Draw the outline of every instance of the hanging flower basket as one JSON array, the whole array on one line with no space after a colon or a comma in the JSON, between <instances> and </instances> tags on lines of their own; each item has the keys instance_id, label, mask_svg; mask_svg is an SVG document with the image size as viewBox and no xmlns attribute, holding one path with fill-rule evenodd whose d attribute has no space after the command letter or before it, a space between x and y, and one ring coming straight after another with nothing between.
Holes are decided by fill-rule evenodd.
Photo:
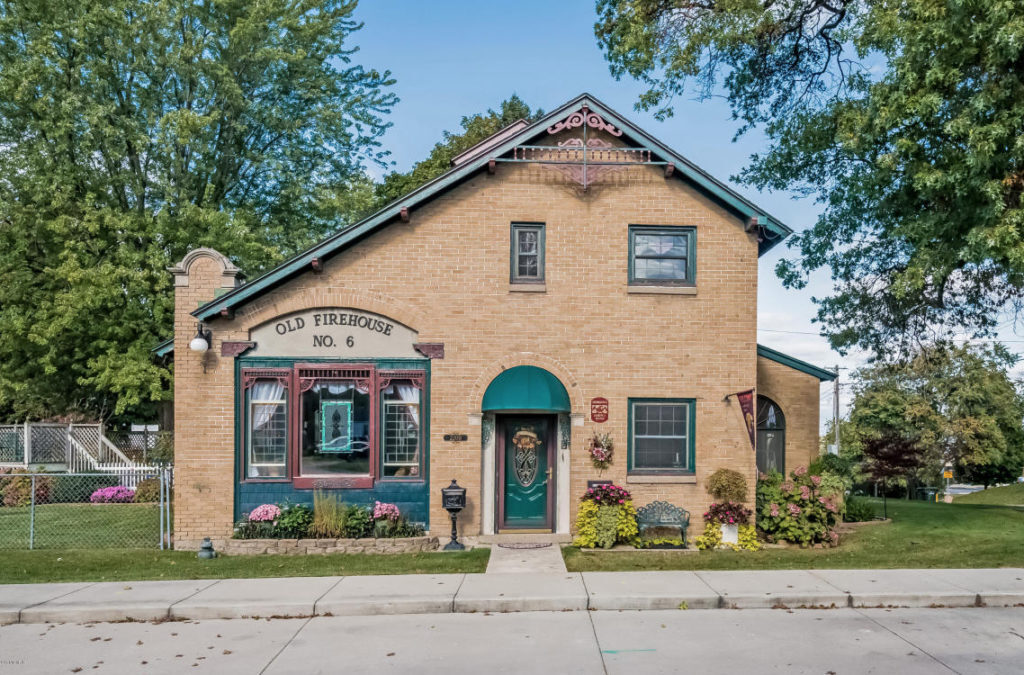
<instances>
[{"instance_id":1,"label":"hanging flower basket","mask_svg":"<svg viewBox=\"0 0 1024 675\"><path fill-rule=\"evenodd\" d=\"M614 447L610 434L599 434L595 432L589 442L588 447L588 451L593 465L599 472L603 472L612 462Z\"/></svg>"}]
</instances>

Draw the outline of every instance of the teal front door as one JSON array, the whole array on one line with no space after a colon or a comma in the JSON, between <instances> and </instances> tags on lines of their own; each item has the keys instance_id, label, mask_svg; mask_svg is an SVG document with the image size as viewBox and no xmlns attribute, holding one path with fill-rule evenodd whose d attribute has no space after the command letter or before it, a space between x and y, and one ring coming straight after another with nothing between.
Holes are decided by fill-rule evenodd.
<instances>
[{"instance_id":1,"label":"teal front door","mask_svg":"<svg viewBox=\"0 0 1024 675\"><path fill-rule=\"evenodd\" d=\"M499 529L539 529L548 530L552 529L553 497L554 422L550 416L524 416L517 415L499 417L499 458L502 469L499 479Z\"/></svg>"}]
</instances>

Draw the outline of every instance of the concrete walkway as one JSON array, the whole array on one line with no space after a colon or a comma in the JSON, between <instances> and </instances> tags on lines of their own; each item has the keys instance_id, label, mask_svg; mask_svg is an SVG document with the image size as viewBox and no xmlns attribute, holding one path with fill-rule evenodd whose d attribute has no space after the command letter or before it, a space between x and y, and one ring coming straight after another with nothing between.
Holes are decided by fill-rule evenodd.
<instances>
[{"instance_id":1,"label":"concrete walkway","mask_svg":"<svg viewBox=\"0 0 1024 675\"><path fill-rule=\"evenodd\" d=\"M527 543L512 543L510 544L495 544L491 546L491 552L486 572L490 574L513 573L550 573L559 574L567 572L560 548L556 544L548 543L537 544Z\"/></svg>"},{"instance_id":2,"label":"concrete walkway","mask_svg":"<svg viewBox=\"0 0 1024 675\"><path fill-rule=\"evenodd\" d=\"M1024 569L868 570L541 573L512 571L502 573L162 581L0 585L0 624L180 619L220 619L254 617L306 617L320 615L377 615L523 611L795 608L1024 606Z\"/></svg>"}]
</instances>

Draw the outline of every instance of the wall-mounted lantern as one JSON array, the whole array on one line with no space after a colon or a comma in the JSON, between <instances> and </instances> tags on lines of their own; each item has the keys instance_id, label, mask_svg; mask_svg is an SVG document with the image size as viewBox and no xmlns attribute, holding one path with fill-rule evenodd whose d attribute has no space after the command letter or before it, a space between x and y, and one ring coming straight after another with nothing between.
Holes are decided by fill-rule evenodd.
<instances>
[{"instance_id":1,"label":"wall-mounted lantern","mask_svg":"<svg viewBox=\"0 0 1024 675\"><path fill-rule=\"evenodd\" d=\"M442 489L442 507L449 512L451 519L451 541L444 546L444 550L465 550L465 546L457 541L457 519L459 512L465 508L466 504L466 489L459 486L454 478L448 487Z\"/></svg>"},{"instance_id":2,"label":"wall-mounted lantern","mask_svg":"<svg viewBox=\"0 0 1024 675\"><path fill-rule=\"evenodd\" d=\"M209 348L211 343L212 337L211 333L208 329L204 329L202 322L198 322L197 327L197 334L191 341L189 345L190 350L201 354L206 352Z\"/></svg>"}]
</instances>

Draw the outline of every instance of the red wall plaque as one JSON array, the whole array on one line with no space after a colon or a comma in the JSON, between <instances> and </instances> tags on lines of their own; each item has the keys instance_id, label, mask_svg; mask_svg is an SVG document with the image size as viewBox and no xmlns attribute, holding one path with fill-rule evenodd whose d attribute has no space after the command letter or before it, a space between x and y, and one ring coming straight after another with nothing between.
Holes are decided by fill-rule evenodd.
<instances>
[{"instance_id":1,"label":"red wall plaque","mask_svg":"<svg viewBox=\"0 0 1024 675\"><path fill-rule=\"evenodd\" d=\"M603 423L608 420L609 408L609 404L607 399L602 397L598 397L591 400L591 418L594 423Z\"/></svg>"}]
</instances>

